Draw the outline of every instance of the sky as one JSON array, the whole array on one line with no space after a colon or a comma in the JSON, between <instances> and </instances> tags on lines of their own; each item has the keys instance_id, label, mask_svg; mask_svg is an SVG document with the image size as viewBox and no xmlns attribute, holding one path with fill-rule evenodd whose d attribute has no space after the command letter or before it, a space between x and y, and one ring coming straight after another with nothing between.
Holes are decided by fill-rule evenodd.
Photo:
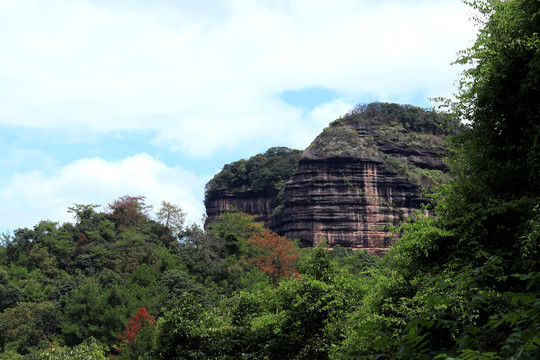
<instances>
[{"instance_id":1,"label":"sky","mask_svg":"<svg viewBox=\"0 0 540 360\"><path fill-rule=\"evenodd\" d=\"M31 228L43 219L62 223L75 221L66 208L75 204L96 204L105 206L123 195L142 196L157 211L162 200L181 206L187 214L187 223L199 223L204 213L204 186L225 164L263 152L274 145L303 149L332 121L358 104L382 101L433 107L428 98L453 95L463 67L451 66L457 52L471 46L476 34L468 7L458 0L77 0L0 0L0 233L9 233L18 228Z\"/></svg>"}]
</instances>

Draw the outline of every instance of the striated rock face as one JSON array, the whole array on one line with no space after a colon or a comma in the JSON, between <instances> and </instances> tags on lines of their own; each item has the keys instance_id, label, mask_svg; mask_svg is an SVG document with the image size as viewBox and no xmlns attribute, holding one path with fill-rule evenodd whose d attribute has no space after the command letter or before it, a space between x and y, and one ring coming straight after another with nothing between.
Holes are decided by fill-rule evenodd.
<instances>
[{"instance_id":1,"label":"striated rock face","mask_svg":"<svg viewBox=\"0 0 540 360\"><path fill-rule=\"evenodd\" d=\"M356 161L350 158L336 158L323 160L302 159L297 172L285 188L284 199L285 208L276 231L288 237L300 239L303 245L317 245L324 237L330 246L338 244L349 247L373 249L386 249L391 245L393 238L386 228L404 219L406 214L419 208L422 201L418 194L418 188L403 180L397 178L379 163L372 161Z\"/></svg>"},{"instance_id":2,"label":"striated rock face","mask_svg":"<svg viewBox=\"0 0 540 360\"><path fill-rule=\"evenodd\" d=\"M241 160L225 165L221 171L206 185L205 204L207 215L206 225L211 223L230 207L238 209L248 213L257 215L259 221L263 221L267 224L272 223L274 209L281 205L279 193L297 169L299 159L302 151L283 147L273 147L263 154L256 155L247 160Z\"/></svg>"},{"instance_id":3,"label":"striated rock face","mask_svg":"<svg viewBox=\"0 0 540 360\"><path fill-rule=\"evenodd\" d=\"M273 210L279 205L277 198L277 190L271 190L263 192L259 191L244 191L222 190L213 193L211 197L207 197L205 204L207 217L206 224L210 224L229 208L234 208L250 214L256 214L258 221L263 221L267 224L271 223Z\"/></svg>"},{"instance_id":4,"label":"striated rock face","mask_svg":"<svg viewBox=\"0 0 540 360\"><path fill-rule=\"evenodd\" d=\"M301 155L297 169L278 195L278 190L263 193L251 192L224 191L221 195L214 194L211 201L206 202L208 216L214 219L230 205L249 213L257 215L273 231L290 238L299 239L302 246L317 245L324 237L330 246L338 244L349 247L367 249L373 252L388 249L397 236L389 228L403 221L411 212L420 210L423 200L421 192L444 180L448 166L443 162L444 151L443 140L445 135L455 130L444 124L444 118L439 114L401 105L376 103L356 108L348 114L330 124Z\"/></svg>"}]
</instances>

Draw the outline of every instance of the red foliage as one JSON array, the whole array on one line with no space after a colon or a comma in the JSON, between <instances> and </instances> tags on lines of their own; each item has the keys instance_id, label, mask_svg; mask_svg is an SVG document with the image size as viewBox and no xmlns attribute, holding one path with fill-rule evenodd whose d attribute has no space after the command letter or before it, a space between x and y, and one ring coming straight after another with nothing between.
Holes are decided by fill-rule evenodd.
<instances>
[{"instance_id":1,"label":"red foliage","mask_svg":"<svg viewBox=\"0 0 540 360\"><path fill-rule=\"evenodd\" d=\"M86 246L88 244L89 240L84 233L80 233L80 234L75 244L76 249L80 250Z\"/></svg>"},{"instance_id":2,"label":"red foliage","mask_svg":"<svg viewBox=\"0 0 540 360\"><path fill-rule=\"evenodd\" d=\"M152 330L156 327L156 321L153 316L148 313L145 307L140 307L137 312L134 316L129 322L123 332L118 334L118 338L123 344L130 345L134 344L137 339L137 335L139 331L145 327Z\"/></svg>"},{"instance_id":3,"label":"red foliage","mask_svg":"<svg viewBox=\"0 0 540 360\"><path fill-rule=\"evenodd\" d=\"M108 205L108 212L111 217L117 221L119 228L124 228L141 223L143 221L148 219L147 211L153 206L149 205L145 205L145 196L130 196L126 195L114 201Z\"/></svg>"},{"instance_id":4,"label":"red foliage","mask_svg":"<svg viewBox=\"0 0 540 360\"><path fill-rule=\"evenodd\" d=\"M255 234L249 239L249 243L256 248L259 255L249 260L254 263L263 271L275 279L287 276L299 277L298 273L294 266L300 255L296 246L293 242L284 237L278 235L267 230L262 234Z\"/></svg>"}]
</instances>

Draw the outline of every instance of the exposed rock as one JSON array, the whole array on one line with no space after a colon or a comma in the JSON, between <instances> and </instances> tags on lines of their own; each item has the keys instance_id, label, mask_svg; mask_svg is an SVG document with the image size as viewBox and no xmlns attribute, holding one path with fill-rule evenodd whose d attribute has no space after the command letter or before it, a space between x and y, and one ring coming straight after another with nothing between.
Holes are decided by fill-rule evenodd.
<instances>
[{"instance_id":1,"label":"exposed rock","mask_svg":"<svg viewBox=\"0 0 540 360\"><path fill-rule=\"evenodd\" d=\"M266 225L271 223L273 211L280 204L277 197L278 190L268 190L263 192L259 191L249 191L221 190L214 193L206 199L205 204L207 217L206 224L210 224L229 208L237 209L247 213L257 215L258 221L264 221Z\"/></svg>"},{"instance_id":2,"label":"exposed rock","mask_svg":"<svg viewBox=\"0 0 540 360\"><path fill-rule=\"evenodd\" d=\"M256 155L247 160L240 160L227 165L206 185L205 204L207 215L206 225L212 223L226 210L230 207L236 208L245 212L257 215L258 219L268 224L272 221L274 211L281 203L280 192L297 169L299 159L302 151L283 147L275 147L269 149L266 153Z\"/></svg>"},{"instance_id":3,"label":"exposed rock","mask_svg":"<svg viewBox=\"0 0 540 360\"><path fill-rule=\"evenodd\" d=\"M375 103L366 106L358 107L345 116L331 123L302 154L296 171L278 195L278 189L264 192L244 191L224 191L220 194L215 193L206 202L208 217L213 220L230 205L249 213L257 215L272 230L282 235L299 240L303 246L317 245L324 237L330 246L338 244L349 247L368 249L372 252L387 249L396 238L390 228L403 220L412 212L420 210L423 200L421 192L444 180L448 167L443 160L444 152L443 137L456 129L444 124L445 118L438 114L407 106Z\"/></svg>"}]
</instances>

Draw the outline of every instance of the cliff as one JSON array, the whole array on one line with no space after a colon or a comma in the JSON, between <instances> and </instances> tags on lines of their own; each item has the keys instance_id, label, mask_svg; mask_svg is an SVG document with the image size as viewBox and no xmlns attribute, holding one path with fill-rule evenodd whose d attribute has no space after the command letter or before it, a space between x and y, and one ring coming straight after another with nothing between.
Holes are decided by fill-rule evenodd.
<instances>
[{"instance_id":1,"label":"cliff","mask_svg":"<svg viewBox=\"0 0 540 360\"><path fill-rule=\"evenodd\" d=\"M386 249L391 245L395 237L389 228L401 222L412 212L420 209L423 202L422 192L445 180L448 167L443 160L445 152L444 138L456 130L455 122L441 114L405 105L375 103L357 107L341 118L331 123L303 152L292 175L283 187L262 191L247 189L240 191L228 189L207 198L206 205L209 219L214 219L230 205L249 213L254 214L276 233L300 240L303 246L315 245L325 238L330 246L338 244L349 247L368 249L373 252Z\"/></svg>"},{"instance_id":2,"label":"cliff","mask_svg":"<svg viewBox=\"0 0 540 360\"><path fill-rule=\"evenodd\" d=\"M272 223L274 211L282 204L282 193L286 183L296 171L302 151L283 147L273 147L263 154L256 155L247 160L243 159L226 165L206 186L205 203L207 217L206 225L211 223L230 207L238 209L248 213L257 215L259 221L264 221L267 225Z\"/></svg>"}]
</instances>

